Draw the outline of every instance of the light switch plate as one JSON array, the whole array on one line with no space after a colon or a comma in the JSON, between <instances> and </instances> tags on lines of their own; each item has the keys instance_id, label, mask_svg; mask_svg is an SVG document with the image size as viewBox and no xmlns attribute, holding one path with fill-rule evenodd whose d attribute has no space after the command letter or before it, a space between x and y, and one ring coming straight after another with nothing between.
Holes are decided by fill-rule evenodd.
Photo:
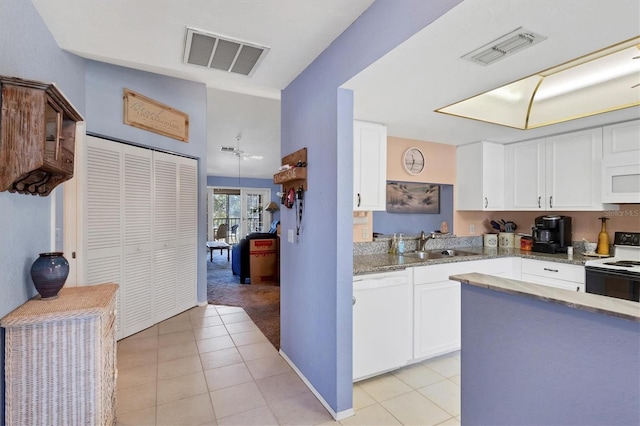
<instances>
[{"instance_id":1,"label":"light switch plate","mask_svg":"<svg viewBox=\"0 0 640 426\"><path fill-rule=\"evenodd\" d=\"M292 229L288 229L287 238L287 239L289 243L293 243L294 241L294 231Z\"/></svg>"}]
</instances>

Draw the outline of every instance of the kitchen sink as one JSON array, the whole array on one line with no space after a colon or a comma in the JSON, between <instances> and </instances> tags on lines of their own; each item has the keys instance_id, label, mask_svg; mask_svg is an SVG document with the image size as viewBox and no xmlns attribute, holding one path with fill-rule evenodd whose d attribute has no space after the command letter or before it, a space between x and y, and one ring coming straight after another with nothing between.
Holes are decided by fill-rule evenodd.
<instances>
[{"instance_id":1,"label":"kitchen sink","mask_svg":"<svg viewBox=\"0 0 640 426\"><path fill-rule=\"evenodd\" d=\"M446 256L440 253L441 252L419 251L413 251L415 252L410 252L404 253L404 256L415 257L422 259L439 259L444 257Z\"/></svg>"},{"instance_id":2,"label":"kitchen sink","mask_svg":"<svg viewBox=\"0 0 640 426\"><path fill-rule=\"evenodd\" d=\"M415 257L422 259L439 259L449 257L453 257L468 256L479 255L479 253L460 250L447 249L445 250L417 251L404 253L404 256Z\"/></svg>"}]
</instances>

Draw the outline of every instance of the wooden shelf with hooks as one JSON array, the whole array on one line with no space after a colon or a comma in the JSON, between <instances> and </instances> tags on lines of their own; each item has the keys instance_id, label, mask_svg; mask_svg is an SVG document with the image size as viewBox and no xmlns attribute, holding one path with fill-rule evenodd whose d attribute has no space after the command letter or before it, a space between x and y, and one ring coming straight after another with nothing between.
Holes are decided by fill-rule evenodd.
<instances>
[{"instance_id":1,"label":"wooden shelf with hooks","mask_svg":"<svg viewBox=\"0 0 640 426\"><path fill-rule=\"evenodd\" d=\"M294 166L300 162L307 164L307 148L303 148L282 158L282 165L288 164L293 168L279 172L274 175L274 184L283 184L283 191L287 187L292 187L295 189L302 187L306 192L307 188L307 167L296 167Z\"/></svg>"}]
</instances>

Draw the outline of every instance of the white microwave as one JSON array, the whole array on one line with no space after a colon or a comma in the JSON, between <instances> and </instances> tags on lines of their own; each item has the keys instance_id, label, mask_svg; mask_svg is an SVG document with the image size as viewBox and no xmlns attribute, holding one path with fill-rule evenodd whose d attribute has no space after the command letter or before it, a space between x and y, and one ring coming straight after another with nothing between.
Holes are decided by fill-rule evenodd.
<instances>
[{"instance_id":1,"label":"white microwave","mask_svg":"<svg viewBox=\"0 0 640 426\"><path fill-rule=\"evenodd\" d=\"M624 157L616 157L606 158L602 160L602 203L640 203L640 154L638 150Z\"/></svg>"}]
</instances>

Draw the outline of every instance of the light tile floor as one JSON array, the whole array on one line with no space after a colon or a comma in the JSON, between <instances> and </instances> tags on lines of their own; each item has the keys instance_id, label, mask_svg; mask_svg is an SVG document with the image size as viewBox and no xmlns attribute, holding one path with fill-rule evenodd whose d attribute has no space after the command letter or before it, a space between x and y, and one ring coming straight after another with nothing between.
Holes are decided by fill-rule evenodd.
<instances>
[{"instance_id":1,"label":"light tile floor","mask_svg":"<svg viewBox=\"0 0 640 426\"><path fill-rule=\"evenodd\" d=\"M409 366L402 369L353 384L355 416L336 422L241 308L208 305L192 309L118 342L117 425L124 425L358 425L398 425L402 424L429 425L460 425L460 367L459 352Z\"/></svg>"}]
</instances>

